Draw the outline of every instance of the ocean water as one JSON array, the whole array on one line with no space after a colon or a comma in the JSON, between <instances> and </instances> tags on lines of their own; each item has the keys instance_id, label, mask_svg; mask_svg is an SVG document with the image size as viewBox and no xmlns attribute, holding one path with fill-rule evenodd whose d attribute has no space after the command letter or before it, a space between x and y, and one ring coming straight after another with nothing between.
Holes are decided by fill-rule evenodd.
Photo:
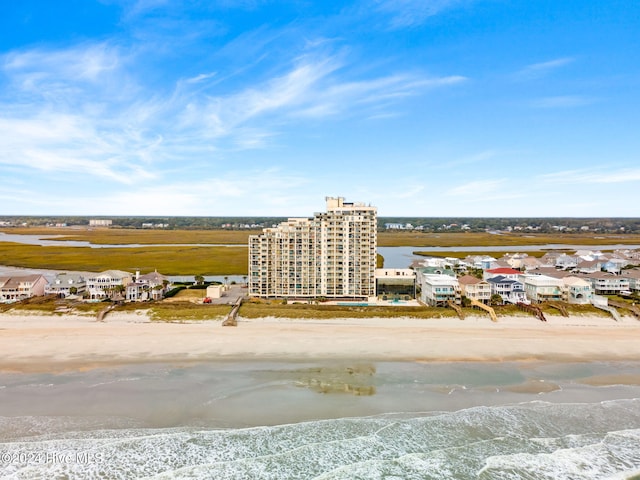
<instances>
[{"instance_id":1,"label":"ocean water","mask_svg":"<svg viewBox=\"0 0 640 480\"><path fill-rule=\"evenodd\" d=\"M266 479L640 479L640 365L636 363L516 363L482 364L310 362L218 362L186 364L144 364L53 374L0 374L0 478L25 479L129 479L133 478Z\"/></svg>"}]
</instances>

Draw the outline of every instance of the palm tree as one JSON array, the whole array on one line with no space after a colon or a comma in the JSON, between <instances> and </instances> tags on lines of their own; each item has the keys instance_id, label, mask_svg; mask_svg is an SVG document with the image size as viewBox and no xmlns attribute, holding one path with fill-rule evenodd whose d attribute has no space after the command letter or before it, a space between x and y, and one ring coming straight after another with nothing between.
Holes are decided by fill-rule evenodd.
<instances>
[{"instance_id":1,"label":"palm tree","mask_svg":"<svg viewBox=\"0 0 640 480\"><path fill-rule=\"evenodd\" d=\"M200 275L195 275L194 278L196 285L203 284L205 279L204 280L204 276L199 274Z\"/></svg>"},{"instance_id":2,"label":"palm tree","mask_svg":"<svg viewBox=\"0 0 640 480\"><path fill-rule=\"evenodd\" d=\"M501 295L497 294L492 294L490 298L490 304L495 306L496 305L502 305L503 303L503 299Z\"/></svg>"}]
</instances>

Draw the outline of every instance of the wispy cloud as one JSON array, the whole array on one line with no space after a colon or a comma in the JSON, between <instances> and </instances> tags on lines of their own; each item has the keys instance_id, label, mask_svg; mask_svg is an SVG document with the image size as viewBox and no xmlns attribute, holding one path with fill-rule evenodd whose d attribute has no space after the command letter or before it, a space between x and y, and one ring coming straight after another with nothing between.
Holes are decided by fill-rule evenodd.
<instances>
[{"instance_id":1,"label":"wispy cloud","mask_svg":"<svg viewBox=\"0 0 640 480\"><path fill-rule=\"evenodd\" d=\"M467 196L472 195L476 196L483 195L494 192L501 188L508 181L505 179L492 179L490 180L481 180L468 182L450 189L446 193L447 195L456 196Z\"/></svg>"},{"instance_id":2,"label":"wispy cloud","mask_svg":"<svg viewBox=\"0 0 640 480\"><path fill-rule=\"evenodd\" d=\"M592 170L569 170L556 172L539 176L538 178L545 183L564 184L608 184L619 183L636 182L640 181L640 168L622 168L616 170L608 169Z\"/></svg>"},{"instance_id":3,"label":"wispy cloud","mask_svg":"<svg viewBox=\"0 0 640 480\"><path fill-rule=\"evenodd\" d=\"M389 27L392 29L398 29L415 27L421 25L429 18L450 9L472 3L476 0L373 0L372 4L367 5L369 8L373 7L373 10L388 17Z\"/></svg>"},{"instance_id":4,"label":"wispy cloud","mask_svg":"<svg viewBox=\"0 0 640 480\"><path fill-rule=\"evenodd\" d=\"M595 103L595 99L589 97L578 95L563 95L559 96L552 96L535 99L528 102L528 106L535 108L547 109L562 108L569 108L585 106Z\"/></svg>"},{"instance_id":5,"label":"wispy cloud","mask_svg":"<svg viewBox=\"0 0 640 480\"><path fill-rule=\"evenodd\" d=\"M100 88L105 93L121 99L125 85L128 91L134 85L127 85L122 65L128 60L117 49L106 43L79 45L64 49L38 49L10 52L0 57L0 66L9 82L7 93L18 96L18 100L38 99L47 101L72 103L77 96L90 90Z\"/></svg>"},{"instance_id":6,"label":"wispy cloud","mask_svg":"<svg viewBox=\"0 0 640 480\"><path fill-rule=\"evenodd\" d=\"M227 171L214 176L206 176L197 181L178 181L116 192L111 195L109 204L97 206L96 199L87 198L85 203L95 208L102 208L102 213L109 214L119 211L125 211L133 205L145 205L145 213L153 215L180 215L187 210L193 215L223 215L240 205L247 210L247 214L263 214L270 211L272 215L291 215L292 206L305 197L305 190L312 181L303 175L275 168L268 168L263 170L242 171L238 170ZM290 198L298 195L295 201ZM250 195L251 201L246 200Z\"/></svg>"},{"instance_id":7,"label":"wispy cloud","mask_svg":"<svg viewBox=\"0 0 640 480\"><path fill-rule=\"evenodd\" d=\"M246 139L248 130L256 132L257 136L264 139L274 134L267 125L277 125L277 130L284 124L295 122L302 118L321 119L345 114L351 117L358 115L365 117L385 114L377 108L381 105L393 105L408 97L420 95L431 89L455 85L467 80L463 76L423 77L407 74L401 74L355 81L344 78L344 61L338 56L305 56L298 59L287 73L228 96L210 96L203 102L189 102L181 115L181 121L184 128L200 126L205 129L202 133L212 138L232 137L239 132ZM264 118L271 118L271 123L265 123Z\"/></svg>"},{"instance_id":8,"label":"wispy cloud","mask_svg":"<svg viewBox=\"0 0 640 480\"><path fill-rule=\"evenodd\" d=\"M496 150L491 149L482 151L443 162L439 162L436 168L447 168L458 167L464 165L470 165L485 162L495 158L501 153Z\"/></svg>"},{"instance_id":9,"label":"wispy cloud","mask_svg":"<svg viewBox=\"0 0 640 480\"><path fill-rule=\"evenodd\" d=\"M568 57L559 58L543 62L531 64L526 66L517 72L516 73L516 77L520 79L526 79L528 80L543 77L549 73L574 62L576 58Z\"/></svg>"},{"instance_id":10,"label":"wispy cloud","mask_svg":"<svg viewBox=\"0 0 640 480\"><path fill-rule=\"evenodd\" d=\"M407 99L425 94L434 89L451 87L464 82L466 77L453 75L437 77L404 72L378 76L351 71L348 54L309 53L277 65L251 82L239 84L231 92L228 85L217 86L225 73L213 68L186 78L177 76L172 80L174 88L151 88L138 64L140 55L148 53L143 49L127 49L108 42L76 45L61 49L35 49L10 52L0 57L0 75L7 86L0 95L0 168L58 173L67 181L75 175L84 175L120 184L131 185L150 180L161 182L175 165L189 155L189 168L196 164L213 166L220 163L220 151L267 149L276 138L281 138L304 122L320 122L328 119L369 118L375 115L382 121L385 114L400 115Z\"/></svg>"},{"instance_id":11,"label":"wispy cloud","mask_svg":"<svg viewBox=\"0 0 640 480\"><path fill-rule=\"evenodd\" d=\"M187 84L188 83L199 83L214 77L217 75L217 72L213 72L209 73L205 73L197 75L197 76L186 79Z\"/></svg>"}]
</instances>

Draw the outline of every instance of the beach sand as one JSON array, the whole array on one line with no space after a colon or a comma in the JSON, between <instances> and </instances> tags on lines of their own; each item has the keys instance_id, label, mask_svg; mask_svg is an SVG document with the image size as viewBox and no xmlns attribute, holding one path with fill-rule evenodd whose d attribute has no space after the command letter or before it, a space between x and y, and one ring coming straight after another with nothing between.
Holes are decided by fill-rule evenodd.
<instances>
[{"instance_id":1,"label":"beach sand","mask_svg":"<svg viewBox=\"0 0 640 480\"><path fill-rule=\"evenodd\" d=\"M93 317L0 314L0 371L30 372L84 369L109 365L142 362L229 360L309 360L336 359L374 361L396 361L441 362L464 361L479 362L544 360L549 361L595 361L640 360L640 321L626 317L620 322L600 316L569 317L549 316L546 323L529 316L501 317L497 324L482 316L460 319L361 319L297 320L269 318L248 320L240 318L238 327L223 327L220 321L169 323L150 321L144 310L134 313L114 313L107 316L105 322L96 322Z\"/></svg>"}]
</instances>

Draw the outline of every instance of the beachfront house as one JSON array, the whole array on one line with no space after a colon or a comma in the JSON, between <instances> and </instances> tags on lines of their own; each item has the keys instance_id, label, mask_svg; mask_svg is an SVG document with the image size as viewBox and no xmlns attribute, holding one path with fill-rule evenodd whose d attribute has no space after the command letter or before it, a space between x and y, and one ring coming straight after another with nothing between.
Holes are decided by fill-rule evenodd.
<instances>
[{"instance_id":1,"label":"beachfront house","mask_svg":"<svg viewBox=\"0 0 640 480\"><path fill-rule=\"evenodd\" d=\"M384 300L405 300L414 299L416 295L416 272L411 269L383 269L375 269L376 296Z\"/></svg>"},{"instance_id":2,"label":"beachfront house","mask_svg":"<svg viewBox=\"0 0 640 480\"><path fill-rule=\"evenodd\" d=\"M43 275L39 274L31 274L33 275L11 276L0 277L0 302L13 302L22 300L36 296L40 296L44 295L45 288L47 281Z\"/></svg>"},{"instance_id":3,"label":"beachfront house","mask_svg":"<svg viewBox=\"0 0 640 480\"><path fill-rule=\"evenodd\" d=\"M629 278L621 275L616 275L606 272L595 272L597 273L586 274L581 277L590 282L594 290L594 295L617 295L621 293L630 291L630 285Z\"/></svg>"},{"instance_id":4,"label":"beachfront house","mask_svg":"<svg viewBox=\"0 0 640 480\"><path fill-rule=\"evenodd\" d=\"M561 279L563 285L562 288L563 301L573 304L591 304L594 295L594 291L591 283L584 279L574 276L569 276Z\"/></svg>"},{"instance_id":5,"label":"beachfront house","mask_svg":"<svg viewBox=\"0 0 640 480\"><path fill-rule=\"evenodd\" d=\"M563 282L559 279L544 275L522 275L521 278L524 288L526 297L532 302L557 301L562 300L562 294Z\"/></svg>"},{"instance_id":6,"label":"beachfront house","mask_svg":"<svg viewBox=\"0 0 640 480\"><path fill-rule=\"evenodd\" d=\"M515 280L502 275L498 275L485 280L491 285L491 294L500 296L503 302L510 303L529 303L526 297L523 284L519 280Z\"/></svg>"},{"instance_id":7,"label":"beachfront house","mask_svg":"<svg viewBox=\"0 0 640 480\"><path fill-rule=\"evenodd\" d=\"M162 299L170 284L169 279L165 276L155 271L141 276L139 271L137 271L134 279L125 286L125 299L128 301L139 301L158 300Z\"/></svg>"},{"instance_id":8,"label":"beachfront house","mask_svg":"<svg viewBox=\"0 0 640 480\"><path fill-rule=\"evenodd\" d=\"M459 304L461 303L461 293L459 284L457 278L448 275L440 274L424 274L420 276L421 280L420 284L421 290L420 299L422 303L431 306L446 306L449 301Z\"/></svg>"},{"instance_id":9,"label":"beachfront house","mask_svg":"<svg viewBox=\"0 0 640 480\"><path fill-rule=\"evenodd\" d=\"M491 285L486 281L470 275L465 275L457 278L459 283L462 295L470 299L478 301L487 304L490 302L491 292Z\"/></svg>"},{"instance_id":10,"label":"beachfront house","mask_svg":"<svg viewBox=\"0 0 640 480\"><path fill-rule=\"evenodd\" d=\"M83 275L79 273L68 272L61 272L54 279L45 286L44 294L53 294L63 298L73 295L82 296L86 289L86 281Z\"/></svg>"},{"instance_id":11,"label":"beachfront house","mask_svg":"<svg viewBox=\"0 0 640 480\"><path fill-rule=\"evenodd\" d=\"M103 300L109 298L122 298L128 284L132 282L133 276L131 273L117 270L108 270L100 273L90 275L87 279L87 296L93 300Z\"/></svg>"},{"instance_id":12,"label":"beachfront house","mask_svg":"<svg viewBox=\"0 0 640 480\"><path fill-rule=\"evenodd\" d=\"M640 269L636 268L632 268L634 269L623 270L621 273L622 276L628 279L629 283L629 289L631 292L640 293Z\"/></svg>"}]
</instances>

